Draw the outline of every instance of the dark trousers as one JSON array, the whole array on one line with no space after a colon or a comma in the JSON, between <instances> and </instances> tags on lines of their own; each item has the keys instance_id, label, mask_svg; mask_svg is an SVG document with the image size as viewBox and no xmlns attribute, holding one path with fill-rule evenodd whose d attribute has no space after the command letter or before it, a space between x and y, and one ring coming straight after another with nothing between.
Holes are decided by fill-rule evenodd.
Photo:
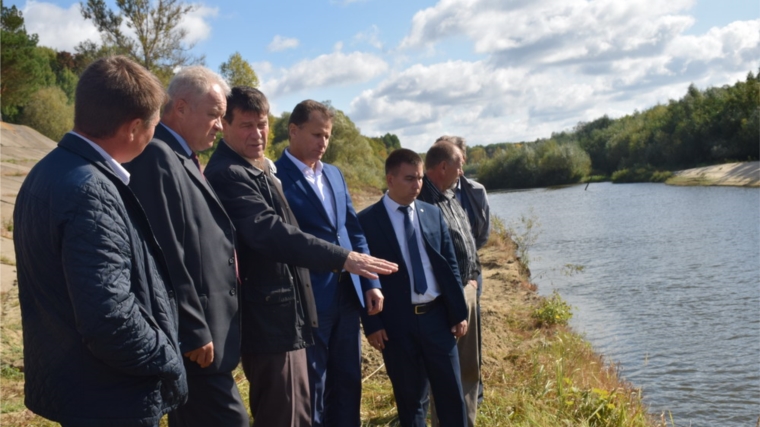
<instances>
[{"instance_id":1,"label":"dark trousers","mask_svg":"<svg viewBox=\"0 0 760 427\"><path fill-rule=\"evenodd\" d=\"M361 307L349 277L348 283L341 282L332 305L326 308L318 308L318 318L319 326L314 335L315 345L306 349L309 365L309 379L312 409L312 425L316 427L358 427L360 423L361 383L361 351L359 311Z\"/></svg>"},{"instance_id":2,"label":"dark trousers","mask_svg":"<svg viewBox=\"0 0 760 427\"><path fill-rule=\"evenodd\" d=\"M253 427L311 427L311 413L307 362L305 349L281 353L243 353L242 358L243 369L250 385L249 402L254 421Z\"/></svg>"},{"instance_id":3,"label":"dark trousers","mask_svg":"<svg viewBox=\"0 0 760 427\"><path fill-rule=\"evenodd\" d=\"M231 372L204 375L194 375L188 376L188 399L187 403L170 413L168 419L170 427L207 427L211 426L238 427L249 427L249 417Z\"/></svg>"},{"instance_id":4,"label":"dark trousers","mask_svg":"<svg viewBox=\"0 0 760 427\"><path fill-rule=\"evenodd\" d=\"M451 333L444 303L437 306L425 314L413 316L412 324L402 330L387 331L388 337L383 354L387 372L392 383L401 427L426 427L426 416L428 401L428 381L442 427L463 427L468 424L460 374L460 366L456 340Z\"/></svg>"},{"instance_id":5,"label":"dark trousers","mask_svg":"<svg viewBox=\"0 0 760 427\"><path fill-rule=\"evenodd\" d=\"M481 308L480 301L483 290L483 277L481 272L477 279L478 286L477 291L477 317L478 339L478 347L479 365L479 369L482 370L482 335L481 312ZM479 381L479 387L478 391L477 402L478 406L482 403L484 396L484 388L482 380L482 372L481 370Z\"/></svg>"}]
</instances>

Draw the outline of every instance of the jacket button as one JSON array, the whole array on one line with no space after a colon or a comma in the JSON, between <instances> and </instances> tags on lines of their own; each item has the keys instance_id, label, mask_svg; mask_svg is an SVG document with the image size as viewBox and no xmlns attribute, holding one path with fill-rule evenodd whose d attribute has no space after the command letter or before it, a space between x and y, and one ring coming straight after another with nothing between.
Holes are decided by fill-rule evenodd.
<instances>
[{"instance_id":1,"label":"jacket button","mask_svg":"<svg viewBox=\"0 0 760 427\"><path fill-rule=\"evenodd\" d=\"M236 289L232 288L229 292L231 296L235 296L236 294Z\"/></svg>"},{"instance_id":2,"label":"jacket button","mask_svg":"<svg viewBox=\"0 0 760 427\"><path fill-rule=\"evenodd\" d=\"M228 265L233 265L235 262L235 258L233 257L231 257L228 262L230 264Z\"/></svg>"}]
</instances>

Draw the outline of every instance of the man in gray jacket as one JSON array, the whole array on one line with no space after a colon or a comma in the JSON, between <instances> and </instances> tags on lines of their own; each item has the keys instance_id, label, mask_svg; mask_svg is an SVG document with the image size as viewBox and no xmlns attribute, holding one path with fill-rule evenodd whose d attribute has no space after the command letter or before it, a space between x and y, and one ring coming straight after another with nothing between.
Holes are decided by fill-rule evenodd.
<instances>
[{"instance_id":1,"label":"man in gray jacket","mask_svg":"<svg viewBox=\"0 0 760 427\"><path fill-rule=\"evenodd\" d=\"M63 137L58 146L32 169L19 191L14 212L14 242L17 259L18 283L24 340L25 404L31 411L66 426L156 427L162 415L177 407L186 398L187 384L177 337L177 310L161 251L157 245L140 204L127 186L131 175L120 165L140 154L150 140L166 95L158 79L132 60L118 56L97 60L82 73L76 91L74 130Z\"/></svg>"},{"instance_id":2,"label":"man in gray jacket","mask_svg":"<svg viewBox=\"0 0 760 427\"><path fill-rule=\"evenodd\" d=\"M458 200L467 214L477 249L483 247L488 240L490 232L490 208L485 187L481 184L467 177L462 174L452 188ZM480 300L483 289L482 273L477 276L477 308L478 347L479 363L482 367L482 334ZM467 161L467 151L466 142L463 137L445 135L438 138L437 143L444 141L452 143L461 150L463 162ZM479 381L478 404L483 401L483 384L482 377Z\"/></svg>"}]
</instances>

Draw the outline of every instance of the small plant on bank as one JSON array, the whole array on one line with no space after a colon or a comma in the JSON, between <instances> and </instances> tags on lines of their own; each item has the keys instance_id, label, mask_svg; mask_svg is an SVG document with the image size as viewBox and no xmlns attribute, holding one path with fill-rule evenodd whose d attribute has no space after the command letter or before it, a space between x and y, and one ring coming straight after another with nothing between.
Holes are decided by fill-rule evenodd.
<instances>
[{"instance_id":1,"label":"small plant on bank","mask_svg":"<svg viewBox=\"0 0 760 427\"><path fill-rule=\"evenodd\" d=\"M542 326L567 325L572 315L571 308L561 297L555 290L551 296L552 297L545 298L533 312L533 318Z\"/></svg>"},{"instance_id":2,"label":"small plant on bank","mask_svg":"<svg viewBox=\"0 0 760 427\"><path fill-rule=\"evenodd\" d=\"M522 214L517 221L511 224L506 230L517 246L517 255L524 265L526 269L529 269L530 260L529 253L530 248L536 243L540 235L540 221L531 206L527 214Z\"/></svg>"}]
</instances>

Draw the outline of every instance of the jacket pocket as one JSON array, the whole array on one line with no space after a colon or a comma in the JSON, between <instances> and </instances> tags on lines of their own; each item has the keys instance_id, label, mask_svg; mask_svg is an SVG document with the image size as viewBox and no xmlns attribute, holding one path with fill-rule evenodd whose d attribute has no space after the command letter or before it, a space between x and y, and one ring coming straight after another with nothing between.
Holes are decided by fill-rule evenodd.
<instances>
[{"instance_id":1,"label":"jacket pocket","mask_svg":"<svg viewBox=\"0 0 760 427\"><path fill-rule=\"evenodd\" d=\"M246 277L243 286L244 301L258 305L279 305L293 302L295 299L295 292L294 281L287 266L283 264L276 264L275 268L266 271L262 271L260 276L251 281L251 277Z\"/></svg>"}]
</instances>

